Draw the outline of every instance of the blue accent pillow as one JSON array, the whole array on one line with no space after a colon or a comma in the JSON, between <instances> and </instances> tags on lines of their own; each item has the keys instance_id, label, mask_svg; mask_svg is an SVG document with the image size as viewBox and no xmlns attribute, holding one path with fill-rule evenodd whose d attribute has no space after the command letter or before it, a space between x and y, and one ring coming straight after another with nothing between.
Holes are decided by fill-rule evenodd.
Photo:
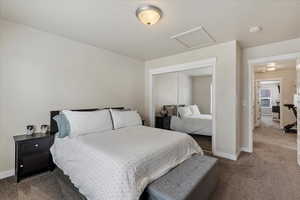
<instances>
[{"instance_id":1,"label":"blue accent pillow","mask_svg":"<svg viewBox=\"0 0 300 200\"><path fill-rule=\"evenodd\" d=\"M64 114L58 114L60 115L56 115L53 119L56 121L58 129L57 137L59 138L63 138L67 136L69 136L70 132L70 125L68 120Z\"/></svg>"}]
</instances>

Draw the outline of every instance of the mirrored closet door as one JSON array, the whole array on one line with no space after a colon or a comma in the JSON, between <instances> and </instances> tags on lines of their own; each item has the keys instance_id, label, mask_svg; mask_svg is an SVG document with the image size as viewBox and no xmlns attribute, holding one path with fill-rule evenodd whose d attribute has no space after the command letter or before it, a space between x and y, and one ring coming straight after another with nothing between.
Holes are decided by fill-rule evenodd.
<instances>
[{"instance_id":1,"label":"mirrored closet door","mask_svg":"<svg viewBox=\"0 0 300 200\"><path fill-rule=\"evenodd\" d=\"M212 149L211 138L212 134L213 88L213 80L212 67L202 67L191 70L159 74L153 76L153 107L155 110L155 127L165 129L186 133L194 137L196 140L201 142L201 146L209 151Z\"/></svg>"}]
</instances>

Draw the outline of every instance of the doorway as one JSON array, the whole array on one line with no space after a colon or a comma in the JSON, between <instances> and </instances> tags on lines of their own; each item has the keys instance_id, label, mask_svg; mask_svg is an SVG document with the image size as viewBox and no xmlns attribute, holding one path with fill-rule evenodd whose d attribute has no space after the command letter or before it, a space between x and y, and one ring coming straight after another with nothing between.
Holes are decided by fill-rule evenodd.
<instances>
[{"instance_id":1,"label":"doorway","mask_svg":"<svg viewBox=\"0 0 300 200\"><path fill-rule=\"evenodd\" d=\"M299 69L296 68L297 64L297 59L300 55L300 54L293 54L289 55L277 56L258 59L249 61L249 92L250 90L249 100L249 152L253 152L253 144L259 140L260 144L273 144L296 150L297 150L297 127L296 123L297 119L297 115L293 111L297 106L298 104L296 100L299 93L297 78L297 73ZM296 134L289 130L285 130L289 124ZM272 91L274 94L272 97ZM259 112L265 112L263 114ZM263 88L261 83L263 83Z\"/></svg>"},{"instance_id":2,"label":"doorway","mask_svg":"<svg viewBox=\"0 0 300 200\"><path fill-rule=\"evenodd\" d=\"M254 93L255 97L254 122L256 128L262 126L271 127L269 128L279 129L283 128L283 107L282 100L283 88L281 83L283 78L272 78L258 79L256 76L255 81Z\"/></svg>"},{"instance_id":3,"label":"doorway","mask_svg":"<svg viewBox=\"0 0 300 200\"><path fill-rule=\"evenodd\" d=\"M215 120L215 73L216 58L210 58L212 59L202 60L196 62L164 67L150 70L149 73L149 113L150 125L154 128L157 115L158 112L167 107L170 108L175 107L177 111L172 110L167 112L174 114L169 118L173 120L176 127L171 128L171 123L170 129L177 131L183 127L181 124L182 118L179 117L180 111L193 106L199 109L200 107L200 116L202 121L203 116L204 126L207 122L211 124L210 132L211 150L213 155L215 151L215 129L216 125ZM200 74L205 75L211 76L204 79L210 80L210 82L208 86L208 90L211 95L204 99L210 102L206 105L201 104L204 100L197 104L197 96L190 96L192 97L177 95L185 93L185 94L192 93L192 87L189 92L187 89L187 85L193 85L193 79L195 79L195 82L204 81L203 77L200 81ZM165 89L166 85L170 85L172 77L175 77L175 81L172 85L176 85L176 89L171 89L167 92L163 92L163 94L167 94L164 97L165 102L157 103L157 99L161 102L163 98L157 98L157 96L153 91L156 86L155 81L159 80L160 82L165 78L171 79L168 81L163 81L163 86L160 91L160 94ZM179 80L188 79L186 78L190 79L189 83L179 84ZM178 132L183 132L189 134L186 130L187 126L184 126L184 130ZM202 115L201 110L206 114ZM198 115L196 119L190 119L193 120L198 120ZM174 96L171 101L171 96ZM183 121L186 122L187 118ZM171 95L170 91L173 91ZM204 129L200 130L203 131Z\"/></svg>"}]
</instances>

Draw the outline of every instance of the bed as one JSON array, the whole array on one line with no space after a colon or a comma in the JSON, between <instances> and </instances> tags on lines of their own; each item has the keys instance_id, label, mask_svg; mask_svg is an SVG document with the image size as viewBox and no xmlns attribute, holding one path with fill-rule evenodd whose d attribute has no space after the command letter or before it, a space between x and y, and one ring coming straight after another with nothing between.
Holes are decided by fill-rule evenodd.
<instances>
[{"instance_id":1,"label":"bed","mask_svg":"<svg viewBox=\"0 0 300 200\"><path fill-rule=\"evenodd\" d=\"M65 175L67 175L73 184L86 199L95 200L101 199L102 200L138 200L149 183L159 178L167 173L172 169L191 157L195 154L203 154L201 147L188 135L176 132L152 128L139 125L101 132L96 132L72 138L67 137L63 138L59 138L55 137L51 150L53 160L56 165ZM60 111L53 111L51 114L51 134L57 133L57 125L53 119ZM85 111L95 111L92 109Z\"/></svg>"},{"instance_id":2,"label":"bed","mask_svg":"<svg viewBox=\"0 0 300 200\"><path fill-rule=\"evenodd\" d=\"M199 114L193 114L195 115L183 116L185 117L173 116L171 118L170 126L171 130L173 130L190 134L202 135L207 136L212 136L212 117L211 115Z\"/></svg>"},{"instance_id":3,"label":"bed","mask_svg":"<svg viewBox=\"0 0 300 200\"><path fill-rule=\"evenodd\" d=\"M201 114L199 110L197 105L165 105L164 104L163 109L168 111L168 113L171 117L170 124L170 129L175 131L182 132L190 134L202 135L207 136L212 136L212 115L208 114Z\"/></svg>"}]
</instances>

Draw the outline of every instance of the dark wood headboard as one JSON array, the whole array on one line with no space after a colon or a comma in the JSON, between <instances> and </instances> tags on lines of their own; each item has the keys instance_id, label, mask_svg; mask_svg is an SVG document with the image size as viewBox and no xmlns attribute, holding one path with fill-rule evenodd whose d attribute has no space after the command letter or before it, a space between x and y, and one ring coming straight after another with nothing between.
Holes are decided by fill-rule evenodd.
<instances>
[{"instance_id":1,"label":"dark wood headboard","mask_svg":"<svg viewBox=\"0 0 300 200\"><path fill-rule=\"evenodd\" d=\"M50 134L53 135L58 132L58 129L57 124L55 120L53 118L61 112L58 110L54 111L50 111ZM93 111L108 109L114 109L123 110L126 108L122 107L114 107L110 108L100 108L102 109L98 108L84 109L72 109L72 111L88 112Z\"/></svg>"},{"instance_id":2,"label":"dark wood headboard","mask_svg":"<svg viewBox=\"0 0 300 200\"><path fill-rule=\"evenodd\" d=\"M168 110L168 108L172 110L172 113L168 113L168 115L172 115L170 116L175 115L176 117L177 113L179 107L183 107L186 105L182 104L174 104L172 105L163 105L163 108L167 110Z\"/></svg>"}]
</instances>

